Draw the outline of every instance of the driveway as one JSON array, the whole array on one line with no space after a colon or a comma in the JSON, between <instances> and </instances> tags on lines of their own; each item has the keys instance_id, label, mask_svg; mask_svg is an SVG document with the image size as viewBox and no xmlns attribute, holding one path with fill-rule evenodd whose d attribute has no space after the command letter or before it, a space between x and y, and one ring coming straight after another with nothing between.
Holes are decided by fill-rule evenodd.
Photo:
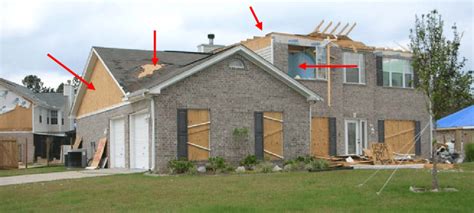
<instances>
[{"instance_id":1,"label":"driveway","mask_svg":"<svg viewBox=\"0 0 474 213\"><path fill-rule=\"evenodd\" d=\"M141 173L146 171L144 170L122 169L101 169L97 170L93 170L73 171L60 172L37 174L26 175L3 177L0 178L0 186L19 184L31 183L49 181L68 179L75 179L91 177L107 176L117 174L124 174Z\"/></svg>"}]
</instances>

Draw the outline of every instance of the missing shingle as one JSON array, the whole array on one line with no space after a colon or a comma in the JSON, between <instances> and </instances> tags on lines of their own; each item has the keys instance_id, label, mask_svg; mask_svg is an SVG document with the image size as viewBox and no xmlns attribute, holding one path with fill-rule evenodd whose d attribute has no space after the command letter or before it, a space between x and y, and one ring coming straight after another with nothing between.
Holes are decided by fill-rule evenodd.
<instances>
[{"instance_id":1,"label":"missing shingle","mask_svg":"<svg viewBox=\"0 0 474 213\"><path fill-rule=\"evenodd\" d=\"M166 65L162 64L158 64L156 65L150 64L146 64L141 66L141 71L138 76L138 78L142 78L153 74L156 71L160 69Z\"/></svg>"}]
</instances>

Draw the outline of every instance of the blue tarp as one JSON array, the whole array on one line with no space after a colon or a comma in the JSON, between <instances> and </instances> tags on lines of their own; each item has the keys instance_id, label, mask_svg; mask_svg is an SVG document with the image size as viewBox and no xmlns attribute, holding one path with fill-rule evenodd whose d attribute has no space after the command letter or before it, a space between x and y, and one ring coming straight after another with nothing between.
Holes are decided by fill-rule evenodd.
<instances>
[{"instance_id":1,"label":"blue tarp","mask_svg":"<svg viewBox=\"0 0 474 213\"><path fill-rule=\"evenodd\" d=\"M437 128L453 128L470 127L474 127L474 105L471 106L463 109L457 112L442 118L437 121Z\"/></svg>"}]
</instances>

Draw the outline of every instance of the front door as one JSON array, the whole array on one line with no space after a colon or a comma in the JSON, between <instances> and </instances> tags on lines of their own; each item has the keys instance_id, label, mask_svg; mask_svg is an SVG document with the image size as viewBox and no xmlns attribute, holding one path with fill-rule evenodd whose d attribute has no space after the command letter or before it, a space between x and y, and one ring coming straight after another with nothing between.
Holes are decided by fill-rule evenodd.
<instances>
[{"instance_id":1,"label":"front door","mask_svg":"<svg viewBox=\"0 0 474 213\"><path fill-rule=\"evenodd\" d=\"M361 155L363 151L364 147L365 149L367 145L367 138L366 121L364 120L346 120L345 123L345 132L346 154L349 155Z\"/></svg>"}]
</instances>

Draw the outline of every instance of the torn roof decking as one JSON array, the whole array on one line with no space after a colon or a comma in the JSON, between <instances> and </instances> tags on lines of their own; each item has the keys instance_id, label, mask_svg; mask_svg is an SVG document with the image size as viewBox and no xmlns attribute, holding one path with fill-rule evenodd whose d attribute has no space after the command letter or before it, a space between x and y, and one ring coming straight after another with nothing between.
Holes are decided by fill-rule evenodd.
<instances>
[{"instance_id":1,"label":"torn roof decking","mask_svg":"<svg viewBox=\"0 0 474 213\"><path fill-rule=\"evenodd\" d=\"M253 49L253 47L257 47L255 50L259 47L270 42L272 36L285 36L290 37L296 39L304 39L318 41L318 42L322 41L328 37L331 39L335 39L334 35L330 34L315 33L311 33L307 35L295 34L275 32L272 32L262 37L254 37L241 42L243 44L246 46L250 46L249 48ZM363 51L373 51L377 48L370 46L368 46L361 42L352 40L347 36L343 35L339 35L334 43L335 43L342 48L347 49L355 49ZM257 43L261 43L257 45Z\"/></svg>"}]
</instances>

